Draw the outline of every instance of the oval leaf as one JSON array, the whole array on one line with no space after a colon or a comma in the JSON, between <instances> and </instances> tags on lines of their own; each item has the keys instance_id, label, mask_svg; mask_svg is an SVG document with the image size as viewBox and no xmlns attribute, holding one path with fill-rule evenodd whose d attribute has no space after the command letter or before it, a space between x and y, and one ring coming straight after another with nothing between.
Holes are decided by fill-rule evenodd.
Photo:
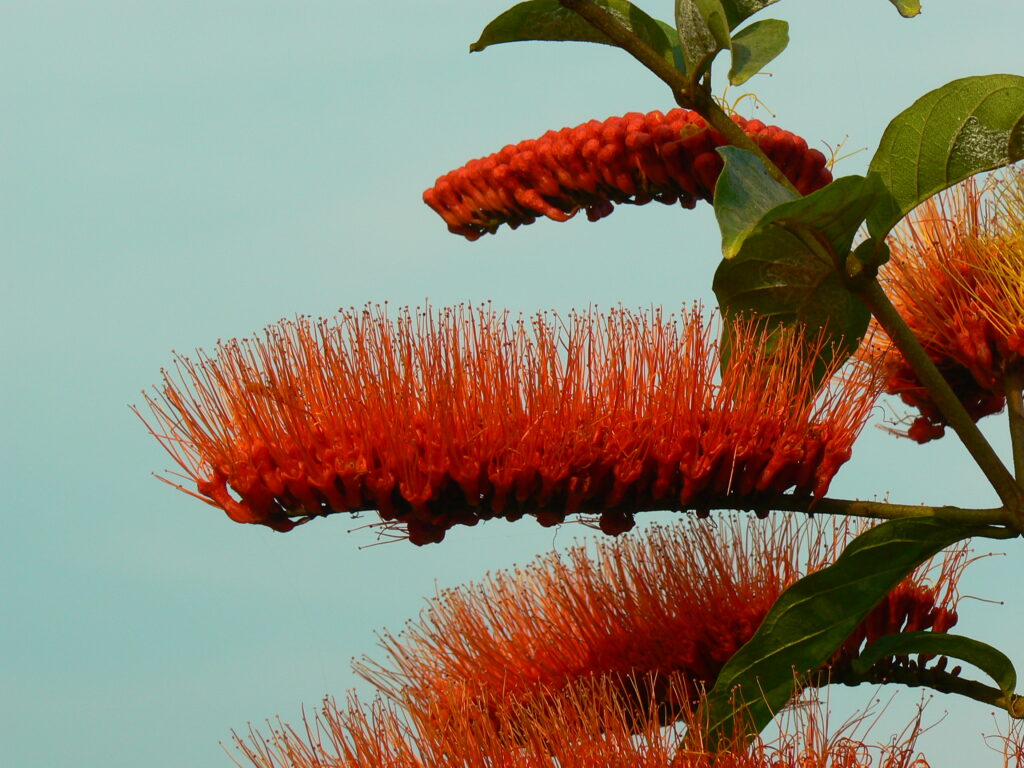
<instances>
[{"instance_id":1,"label":"oval leaf","mask_svg":"<svg viewBox=\"0 0 1024 768\"><path fill-rule=\"evenodd\" d=\"M529 0L514 6L497 17L486 26L478 40L470 46L470 52L478 52L496 44L534 40L591 42L612 45L616 44L581 17L564 7L556 0ZM639 37L673 66L683 68L682 50L677 42L674 28L653 18L627 0L594 0L594 3L610 13L626 28Z\"/></svg>"},{"instance_id":2,"label":"oval leaf","mask_svg":"<svg viewBox=\"0 0 1024 768\"><path fill-rule=\"evenodd\" d=\"M788 22L774 19L767 19L753 24L732 36L731 43L731 67L729 73L729 82L734 85L740 85L762 70L764 66L778 56L789 44Z\"/></svg>"},{"instance_id":3,"label":"oval leaf","mask_svg":"<svg viewBox=\"0 0 1024 768\"><path fill-rule=\"evenodd\" d=\"M740 313L769 318L787 326L804 326L812 339L818 331L827 334L818 359L809 362L815 367L815 381L821 382L830 371L856 351L870 322L870 312L860 299L846 289L831 266L807 255L804 242L796 238L776 236L769 238L751 238L754 248L764 247L762 254L749 259L723 260L715 273L713 288L724 315L728 318Z\"/></svg>"},{"instance_id":4,"label":"oval leaf","mask_svg":"<svg viewBox=\"0 0 1024 768\"><path fill-rule=\"evenodd\" d=\"M1013 75L992 75L956 80L928 93L890 122L869 167L869 173L877 173L890 194L867 219L872 237L881 238L906 214L932 195L974 174L1006 165L1024 158L1024 77Z\"/></svg>"},{"instance_id":5,"label":"oval leaf","mask_svg":"<svg viewBox=\"0 0 1024 768\"><path fill-rule=\"evenodd\" d=\"M888 635L867 646L852 664L853 671L860 676L866 674L874 664L883 659L914 654L926 654L948 656L971 664L989 675L1003 692L1009 695L1014 692L1016 685L1016 672L1011 660L999 650L983 642L962 636L935 632L907 632Z\"/></svg>"},{"instance_id":6,"label":"oval leaf","mask_svg":"<svg viewBox=\"0 0 1024 768\"><path fill-rule=\"evenodd\" d=\"M676 0L675 9L676 28L681 42L687 71L695 78L702 74L717 52L730 46L730 28L728 18L720 0Z\"/></svg>"},{"instance_id":7,"label":"oval leaf","mask_svg":"<svg viewBox=\"0 0 1024 768\"><path fill-rule=\"evenodd\" d=\"M921 6L919 0L889 0L897 9L901 16L908 18L918 15L921 11Z\"/></svg>"},{"instance_id":8,"label":"oval leaf","mask_svg":"<svg viewBox=\"0 0 1024 768\"><path fill-rule=\"evenodd\" d=\"M819 380L829 368L855 351L870 321L870 312L860 299L843 286L835 264L844 264L857 229L882 193L876 179L852 176L839 179L806 197L798 198L769 177L761 162L750 153L727 146L719 150L726 162L715 193L715 208L723 234L724 259L715 274L713 288L724 315L747 313L776 320L786 325L803 325L813 333L819 330L827 335L822 355L814 364ZM773 200L784 200L765 211Z\"/></svg>"},{"instance_id":9,"label":"oval leaf","mask_svg":"<svg viewBox=\"0 0 1024 768\"><path fill-rule=\"evenodd\" d=\"M686 72L695 72L698 77L717 52L731 46L730 34L740 23L777 0L676 0L676 26L686 61ZM780 52L781 48L762 63L768 61Z\"/></svg>"},{"instance_id":10,"label":"oval leaf","mask_svg":"<svg viewBox=\"0 0 1024 768\"><path fill-rule=\"evenodd\" d=\"M721 5L726 15L730 31L735 29L738 25L751 16L764 8L777 2L779 0L720 0Z\"/></svg>"},{"instance_id":11,"label":"oval leaf","mask_svg":"<svg viewBox=\"0 0 1024 768\"><path fill-rule=\"evenodd\" d=\"M707 698L708 720L713 745L724 736L732 736L737 714L750 734L759 732L788 701L794 692L794 675L820 668L880 600L919 565L953 543L981 531L975 527L958 526L926 518L907 518L889 521L870 529L853 540L833 564L794 583L780 596L753 637L724 666ZM739 707L734 706L734 694L738 694Z\"/></svg>"},{"instance_id":12,"label":"oval leaf","mask_svg":"<svg viewBox=\"0 0 1024 768\"><path fill-rule=\"evenodd\" d=\"M770 175L762 161L751 152L730 146L717 149L724 161L724 166L716 185L714 197L714 210L722 235L722 251L725 258L730 259L735 256L746 237L750 235L765 214L774 207L797 198L797 194L779 183Z\"/></svg>"}]
</instances>

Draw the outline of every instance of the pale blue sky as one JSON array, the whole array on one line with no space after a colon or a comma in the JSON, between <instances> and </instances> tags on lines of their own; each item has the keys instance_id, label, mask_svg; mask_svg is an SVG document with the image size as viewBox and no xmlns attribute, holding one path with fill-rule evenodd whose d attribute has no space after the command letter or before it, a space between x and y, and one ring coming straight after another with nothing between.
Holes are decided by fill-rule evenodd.
<instances>
[{"instance_id":1,"label":"pale blue sky","mask_svg":"<svg viewBox=\"0 0 1024 768\"><path fill-rule=\"evenodd\" d=\"M453 533L441 547L394 545L364 549L374 538L342 517L316 522L287 535L230 523L225 516L153 480L170 462L128 408L172 356L298 313L317 315L369 301L448 303L489 299L514 311L616 304L677 307L697 297L709 301L718 235L710 209L625 208L598 224L545 222L471 243L450 235L419 195L438 175L504 144L595 117L672 107L662 86L619 51L581 44L503 46L470 56L466 47L509 0L371 3L265 0L0 0L0 254L3 258L0 402L4 439L0 475L7 511L0 548L0 762L12 766L195 767L230 765L216 743L247 723L280 713L286 720L357 683L347 659L374 649L374 629L400 626L435 588L471 579L587 533L576 525L556 531L499 522ZM801 134L815 147L849 136L848 148L873 147L889 118L925 91L958 76L1023 70L1024 7L1018 0L928 1L920 18L902 21L886 0L785 0L773 14L791 21L793 44L752 86L778 117L756 116ZM891 492L894 500L988 505L995 499L951 440L920 448L869 428L857 455L832 486L837 496ZM1002 608L968 600L960 628L1002 646L1021 663L1024 598L1015 587L1018 546L1010 557L979 562L965 582L966 593L1007 600ZM996 760L976 734L994 727L985 707L937 697L930 713L953 715L928 737L934 766ZM908 691L897 700L895 721L908 717L916 695ZM869 151L843 162L840 174L863 171ZM669 0L645 0L642 7L669 18ZM987 424L1002 450L1002 420ZM869 694L839 692L843 705Z\"/></svg>"}]
</instances>

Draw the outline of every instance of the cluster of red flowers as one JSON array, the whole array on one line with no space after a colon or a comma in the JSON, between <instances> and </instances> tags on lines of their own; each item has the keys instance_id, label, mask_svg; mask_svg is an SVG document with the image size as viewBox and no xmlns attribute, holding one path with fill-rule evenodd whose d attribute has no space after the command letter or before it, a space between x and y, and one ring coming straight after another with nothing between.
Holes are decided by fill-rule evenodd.
<instances>
[{"instance_id":1,"label":"cluster of red flowers","mask_svg":"<svg viewBox=\"0 0 1024 768\"><path fill-rule=\"evenodd\" d=\"M440 541L451 526L497 517L513 520L529 514L545 525L557 524L573 513L598 515L601 529L612 534L630 529L635 511L654 509L758 508L778 493L824 496L834 474L847 459L877 394L877 383L868 367L854 368L818 387L803 338L750 323L736 323L732 357L719 379L720 360L713 332L696 307L681 317L625 311L573 313L566 322L552 314L538 314L529 322L482 308L460 307L439 312L403 310L394 321L382 310L345 311L336 322L300 319L267 329L265 339L223 342L212 357L179 358L177 379L166 372L160 396L146 397L156 418L152 430L197 486L198 496L225 510L233 520L289 530L295 517L373 509L417 544Z\"/></svg>"},{"instance_id":2,"label":"cluster of red flowers","mask_svg":"<svg viewBox=\"0 0 1024 768\"><path fill-rule=\"evenodd\" d=\"M710 201L723 161L715 150L728 141L694 112L675 108L668 112L633 113L547 133L538 139L522 141L485 158L477 159L439 178L433 187L424 192L423 200L445 220L450 231L473 241L485 233L494 233L503 222L514 228L532 222L540 215L563 222L583 208L591 222L610 214L615 203L643 204L654 200L668 204L678 201L685 207L693 208L698 198ZM832 180L824 155L793 133L734 115L733 120L786 175L803 195L822 187Z\"/></svg>"},{"instance_id":3,"label":"cluster of red flowers","mask_svg":"<svg viewBox=\"0 0 1024 768\"><path fill-rule=\"evenodd\" d=\"M929 764L914 746L920 731L919 718L888 743L871 744L855 734L856 720L829 733L828 717L817 700L804 701L786 719L785 730L769 742L757 737L750 745L712 751L691 737L700 729L699 715L690 713L687 730L661 727L656 707L639 708L622 700L616 689L604 680L579 681L561 698L508 709L511 719L497 723L470 703L449 703L453 718L440 726L431 707L408 697L397 703L377 699L367 708L352 694L343 707L328 698L318 713L297 729L278 721L266 735L251 727L245 737L235 734L235 745L253 768L734 768L929 768Z\"/></svg>"},{"instance_id":4,"label":"cluster of red flowers","mask_svg":"<svg viewBox=\"0 0 1024 768\"><path fill-rule=\"evenodd\" d=\"M890 239L891 259L880 275L895 305L974 420L1003 410L1008 371L1021 369L1024 358L1024 202L1024 172L1012 170L991 178L987 188L980 188L973 179L926 202L897 228ZM881 351L877 346L867 353L883 355L887 390L921 412L907 431L910 437L921 443L943 436L946 421L903 357L894 348ZM889 343L881 333L882 348Z\"/></svg>"},{"instance_id":5,"label":"cluster of red flowers","mask_svg":"<svg viewBox=\"0 0 1024 768\"><path fill-rule=\"evenodd\" d=\"M712 686L723 666L753 635L780 594L795 581L830 564L859 530L854 524L783 518L779 521L731 520L649 528L642 538L627 537L589 549L580 545L564 555L545 554L527 567L491 575L482 583L444 591L400 636L384 635L381 642L390 659L384 665L364 659L356 670L390 697L439 702L481 699L497 717L509 701L524 705L555 696L580 679L607 678L625 697L658 703L664 720L689 709L703 690ZM834 679L839 679L866 644L897 631L947 631L956 624L957 582L966 563L966 548L961 545L909 576L881 601L840 647L828 665Z\"/></svg>"},{"instance_id":6,"label":"cluster of red flowers","mask_svg":"<svg viewBox=\"0 0 1024 768\"><path fill-rule=\"evenodd\" d=\"M548 554L526 568L492 575L485 583L444 592L401 638L385 637L392 667L363 667L363 672L385 695L366 708L351 696L344 709L327 700L320 714L300 732L281 723L266 737L251 728L247 739L235 737L241 752L256 768L471 767L534 768L769 768L815 764L844 768L906 768L914 761L913 740L894 743L874 754L861 740L827 738L814 705L783 719L780 740L709 750L701 741L701 686L710 684L723 664L752 635L781 591L805 574L825 566L857 531L847 523L785 520L777 526L758 521L693 522L671 528L653 528L647 536L571 550L565 557ZM834 669L855 657L863 641L896 631L945 631L956 622L956 582L966 561L963 546L945 554L928 582L926 564L880 604L834 658ZM684 722L686 730L662 727L671 720Z\"/></svg>"}]
</instances>

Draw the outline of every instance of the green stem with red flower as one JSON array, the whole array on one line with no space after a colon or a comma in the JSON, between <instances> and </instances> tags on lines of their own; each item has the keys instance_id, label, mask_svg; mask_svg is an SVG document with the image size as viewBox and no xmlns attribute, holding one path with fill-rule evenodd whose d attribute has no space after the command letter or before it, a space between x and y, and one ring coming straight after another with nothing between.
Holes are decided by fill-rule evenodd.
<instances>
[{"instance_id":1,"label":"green stem with red flower","mask_svg":"<svg viewBox=\"0 0 1024 768\"><path fill-rule=\"evenodd\" d=\"M821 498L789 494L768 494L758 497L737 497L724 494L703 498L698 506L680 507L664 500L630 503L622 511L629 514L659 511L681 512L696 511L700 516L713 510L732 510L751 511L763 515L773 511L855 517L878 520L892 520L908 518L930 518L954 525L989 526L979 535L988 538L1013 538L1020 534L1012 526L1012 517L1004 507L980 508L897 504L879 501L855 500L825 497ZM600 505L592 506L584 504L572 512L583 517L600 515L610 510ZM525 515L538 513L544 510L510 501L508 510ZM454 513L469 509L446 503L446 512ZM351 511L372 511L373 507Z\"/></svg>"},{"instance_id":2,"label":"green stem with red flower","mask_svg":"<svg viewBox=\"0 0 1024 768\"><path fill-rule=\"evenodd\" d=\"M681 107L694 110L704 118L711 127L723 135L730 144L747 149L759 157L775 180L796 193L794 185L785 175L722 109L714 100L705 86L695 78L691 78L672 66L644 41L622 25L613 15L589 0L558 0L561 5L582 18L635 58L668 85L677 104Z\"/></svg>"},{"instance_id":3,"label":"green stem with red flower","mask_svg":"<svg viewBox=\"0 0 1024 768\"><path fill-rule=\"evenodd\" d=\"M912 687L926 687L942 693L951 693L967 697L982 703L1002 709L1015 718L1024 717L1024 696L1008 693L997 688L972 680L962 678L958 675L940 668L907 667L898 665L893 665L886 668L873 669L861 676L850 671L830 674L821 681L821 685L836 684L855 686L867 683L877 685L894 683Z\"/></svg>"},{"instance_id":4,"label":"green stem with red flower","mask_svg":"<svg viewBox=\"0 0 1024 768\"><path fill-rule=\"evenodd\" d=\"M856 291L897 347L920 381L927 389L943 416L958 435L999 496L1018 530L1024 532L1024 492L979 429L949 385L875 279L863 283ZM1015 442L1015 464L1020 475L1017 446ZM1016 439L1020 439L1020 428L1018 426Z\"/></svg>"},{"instance_id":5,"label":"green stem with red flower","mask_svg":"<svg viewBox=\"0 0 1024 768\"><path fill-rule=\"evenodd\" d=\"M1009 427L1014 465L1014 470L1018 483L1024 484L1024 399L1024 371L1016 367L1006 373L1005 390L1009 423Z\"/></svg>"},{"instance_id":6,"label":"green stem with red flower","mask_svg":"<svg viewBox=\"0 0 1024 768\"><path fill-rule=\"evenodd\" d=\"M863 275L856 281L843 280L847 288L857 293L898 348L922 383L929 391L941 413L957 434L1000 498L1009 517L1006 522L1024 534L1024 491L1000 459L872 275ZM673 67L613 16L589 0L559 0L561 5L580 16L654 73L670 87L674 97L681 106L695 110L733 145L753 153L760 158L775 179L793 191L793 185L757 145L721 109L701 83ZM1016 415L1011 411L1011 436L1014 442L1014 463L1018 478L1024 477L1024 412L1018 387L1015 398Z\"/></svg>"}]
</instances>

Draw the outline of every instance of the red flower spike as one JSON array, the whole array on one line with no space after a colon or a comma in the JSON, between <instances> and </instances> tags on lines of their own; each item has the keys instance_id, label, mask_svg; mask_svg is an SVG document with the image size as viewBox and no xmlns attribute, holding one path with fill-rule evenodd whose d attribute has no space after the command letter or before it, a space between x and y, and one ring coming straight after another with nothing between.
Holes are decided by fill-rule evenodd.
<instances>
[{"instance_id":1,"label":"red flower spike","mask_svg":"<svg viewBox=\"0 0 1024 768\"><path fill-rule=\"evenodd\" d=\"M974 420L1001 411L1005 404L1004 387L1007 372L1024 367L1020 341L1024 336L1024 170L1011 170L992 176L983 188L972 179L931 199L906 218L889 239L891 258L880 275L895 306ZM861 356L883 361L887 393L897 395L909 406L921 412L905 434L921 444L944 435L945 420L928 393L881 329L876 328L872 343L864 346Z\"/></svg>"},{"instance_id":2,"label":"red flower spike","mask_svg":"<svg viewBox=\"0 0 1024 768\"><path fill-rule=\"evenodd\" d=\"M397 637L386 633L380 641L389 658L383 665L363 658L355 670L390 697L434 704L440 714L448 701L479 700L479 706L499 717L502 706L512 701L523 707L558 697L581 680L605 679L626 699L656 702L664 717L688 710L701 690L713 684L724 664L749 640L783 590L798 579L831 563L859 529L847 522L798 522L791 517L765 522L750 519L649 528L646 535L542 556L526 567L491 575L482 583L444 591ZM875 608L836 653L829 665L836 674L844 673L865 644L885 634L903 631L948 631L956 622L957 582L968 560L962 544L909 576ZM884 671L897 662L879 662Z\"/></svg>"},{"instance_id":3,"label":"red flower spike","mask_svg":"<svg viewBox=\"0 0 1024 768\"><path fill-rule=\"evenodd\" d=\"M438 179L433 188L424 191L423 200L447 222L450 231L473 240L507 222L512 228L534 221L539 214L563 222L583 209L592 222L609 214L616 203L642 204L654 200L670 204L678 201L686 208L693 208L698 198L710 201L723 161L714 149L727 143L722 135L707 126L702 117L682 108L667 112L633 113L547 133L539 139L508 146L487 158L472 161ZM734 120L769 156L804 195L832 181L824 154L808 147L803 139L773 126L735 116Z\"/></svg>"},{"instance_id":4,"label":"red flower spike","mask_svg":"<svg viewBox=\"0 0 1024 768\"><path fill-rule=\"evenodd\" d=\"M381 309L343 312L336 321L299 319L268 328L263 339L223 342L213 355L178 359L176 377L166 373L162 392L147 399L154 416L151 429L196 485L194 495L223 510L234 520L287 530L297 518L376 509L385 522L417 544L439 542L449 528L497 517L516 519L530 513L549 525L567 514L593 514L608 534L629 530L634 512L653 509L754 508L765 498L789 491L799 496L824 495L869 415L878 385L867 367L847 369L818 392L800 338L787 334L770 355L764 349L776 339L754 324L739 324L731 363L720 380L716 334L695 308L679 317L619 310L515 319L487 308L463 306L438 312L402 310L394 321Z\"/></svg>"},{"instance_id":5,"label":"red flower spike","mask_svg":"<svg viewBox=\"0 0 1024 768\"><path fill-rule=\"evenodd\" d=\"M770 741L756 736L749 745L710 753L692 736L703 728L698 715L689 714L687 730L661 727L656 706L637 708L622 700L618 690L603 679L578 683L565 697L524 708L511 705L508 720L496 722L471 701L449 701L444 708L453 718L440 722L432 706L407 697L396 703L378 699L365 707L353 693L342 706L327 698L318 712L298 727L267 721L267 736L250 726L246 735L232 734L242 758L255 768L488 768L737 768L804 768L827 765L831 768L928 768L928 763L916 751L915 741L920 733L920 714L899 736L881 744L869 744L854 720L831 730L828 716L817 699L807 699L781 716L781 732Z\"/></svg>"}]
</instances>

